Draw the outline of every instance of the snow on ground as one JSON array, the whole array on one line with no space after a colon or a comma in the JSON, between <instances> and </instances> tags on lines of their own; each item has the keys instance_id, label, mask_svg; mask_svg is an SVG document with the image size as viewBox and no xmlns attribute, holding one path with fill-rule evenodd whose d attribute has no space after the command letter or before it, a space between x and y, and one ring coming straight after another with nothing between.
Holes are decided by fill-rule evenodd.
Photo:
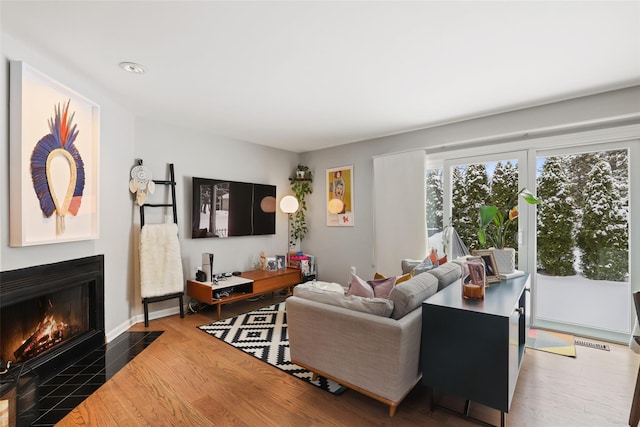
<instances>
[{"instance_id":1,"label":"snow on ground","mask_svg":"<svg viewBox=\"0 0 640 427\"><path fill-rule=\"evenodd\" d=\"M536 316L541 319L578 325L625 333L630 333L630 327L631 291L629 282L619 282L587 279L581 274L563 277L538 274L535 294L536 300ZM444 253L442 249L442 233L438 232L429 238L429 249L435 248L439 254ZM576 257L575 268L579 271L580 252L577 248L573 251Z\"/></svg>"},{"instance_id":2,"label":"snow on ground","mask_svg":"<svg viewBox=\"0 0 640 427\"><path fill-rule=\"evenodd\" d=\"M630 305L631 290L629 282L619 282L599 280L591 280L579 275L560 277L537 274L537 292L532 292L536 297L536 312L537 318L587 326L608 330L629 333Z\"/></svg>"}]
</instances>

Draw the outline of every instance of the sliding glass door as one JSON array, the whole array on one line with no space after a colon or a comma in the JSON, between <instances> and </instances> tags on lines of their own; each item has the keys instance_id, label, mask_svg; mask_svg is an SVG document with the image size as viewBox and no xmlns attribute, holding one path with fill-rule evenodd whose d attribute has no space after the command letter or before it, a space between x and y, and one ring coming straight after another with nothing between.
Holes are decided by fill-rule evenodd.
<instances>
[{"instance_id":1,"label":"sliding glass door","mask_svg":"<svg viewBox=\"0 0 640 427\"><path fill-rule=\"evenodd\" d=\"M529 217L533 212L516 196L520 189L527 188L527 151L520 151L445 160L443 166L443 201L444 223L452 228L469 251L486 248L491 245L488 241L483 244L478 240L479 208L483 205L495 205L500 212L504 212L506 221L509 212L514 206L518 207L519 215L510 222L505 234L505 246L515 248L518 254L516 262L520 269L527 269L527 258L529 250L523 229Z\"/></svg>"},{"instance_id":2,"label":"sliding glass door","mask_svg":"<svg viewBox=\"0 0 640 427\"><path fill-rule=\"evenodd\" d=\"M629 149L608 145L587 148L540 151L537 155L536 179L538 196L544 200L537 213L537 263L534 322L539 325L570 332L604 337L631 333L631 292L629 262L630 185L629 174Z\"/></svg>"},{"instance_id":3,"label":"sliding glass door","mask_svg":"<svg viewBox=\"0 0 640 427\"><path fill-rule=\"evenodd\" d=\"M460 151L436 158L427 156L427 226L430 238L429 244L452 254L453 239L457 237L469 251L483 248L478 239L478 208L484 204L491 204L508 211L506 199L526 187L543 200L542 204L534 207L519 199L519 216L513 223L507 236L507 245L517 249L517 268L531 273L531 326L564 331L578 335L623 342L630 334L635 313L631 300L632 287L631 244L632 168L632 143L622 142L603 144L574 144L569 148L538 149L529 147L525 150L490 154L490 147L485 147L475 156L460 156Z\"/></svg>"}]
</instances>

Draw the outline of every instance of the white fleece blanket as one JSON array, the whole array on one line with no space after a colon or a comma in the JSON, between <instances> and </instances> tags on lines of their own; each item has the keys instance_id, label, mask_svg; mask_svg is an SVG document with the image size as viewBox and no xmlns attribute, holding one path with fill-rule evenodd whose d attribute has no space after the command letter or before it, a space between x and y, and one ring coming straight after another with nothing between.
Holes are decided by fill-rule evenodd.
<instances>
[{"instance_id":1,"label":"white fleece blanket","mask_svg":"<svg viewBox=\"0 0 640 427\"><path fill-rule=\"evenodd\" d=\"M173 223L165 224L147 224L142 227L139 249L140 259L141 297L145 298L170 294L183 291L184 286L182 265L177 225Z\"/></svg>"}]
</instances>

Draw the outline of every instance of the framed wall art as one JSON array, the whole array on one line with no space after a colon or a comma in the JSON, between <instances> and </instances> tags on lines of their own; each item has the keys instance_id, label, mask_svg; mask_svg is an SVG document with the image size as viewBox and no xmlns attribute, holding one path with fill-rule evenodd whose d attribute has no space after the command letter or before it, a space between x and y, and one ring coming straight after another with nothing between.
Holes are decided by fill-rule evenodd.
<instances>
[{"instance_id":1,"label":"framed wall art","mask_svg":"<svg viewBox=\"0 0 640 427\"><path fill-rule=\"evenodd\" d=\"M327 208L327 226L355 226L354 205L353 166L344 166L326 170L326 176L327 190L326 194Z\"/></svg>"},{"instance_id":2,"label":"framed wall art","mask_svg":"<svg viewBox=\"0 0 640 427\"><path fill-rule=\"evenodd\" d=\"M94 239L99 238L98 182L99 170L99 106L71 89L53 80L22 61L10 61L10 245L16 247Z\"/></svg>"}]
</instances>

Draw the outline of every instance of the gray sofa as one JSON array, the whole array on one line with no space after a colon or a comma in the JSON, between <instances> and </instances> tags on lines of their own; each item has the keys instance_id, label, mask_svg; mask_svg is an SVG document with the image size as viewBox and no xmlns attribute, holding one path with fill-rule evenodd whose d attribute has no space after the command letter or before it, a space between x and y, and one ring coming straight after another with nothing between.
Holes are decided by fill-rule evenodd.
<instances>
[{"instance_id":1,"label":"gray sofa","mask_svg":"<svg viewBox=\"0 0 640 427\"><path fill-rule=\"evenodd\" d=\"M286 304L290 351L292 362L311 371L315 374L331 379L390 406L389 415L394 415L400 403L421 378L420 363L420 346L422 319L421 302L461 277L461 267L455 263L448 263L433 270L417 275L393 288L388 299L347 296L314 287L312 283L297 285L292 296L286 300Z\"/></svg>"}]
</instances>

